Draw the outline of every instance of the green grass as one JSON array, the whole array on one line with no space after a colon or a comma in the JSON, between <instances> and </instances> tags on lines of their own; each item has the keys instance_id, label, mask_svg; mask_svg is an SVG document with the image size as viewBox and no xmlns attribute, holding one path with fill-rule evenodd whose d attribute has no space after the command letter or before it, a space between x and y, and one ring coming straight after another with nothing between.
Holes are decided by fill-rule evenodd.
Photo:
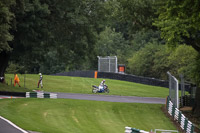
<instances>
[{"instance_id":1,"label":"green grass","mask_svg":"<svg viewBox=\"0 0 200 133\"><path fill-rule=\"evenodd\" d=\"M123 133L125 129L125 126L129 126L144 130L150 131L152 129L168 129L174 130L175 128L168 118L165 116L161 110L162 105L154 104L123 103L102 102L96 101L79 100L63 99L4 99L0 101L0 115L10 120L17 125L26 130L36 131L44 133Z\"/></svg>"},{"instance_id":2,"label":"green grass","mask_svg":"<svg viewBox=\"0 0 200 133\"><path fill-rule=\"evenodd\" d=\"M12 85L1 84L0 82L0 91L4 91L15 92L20 92L33 91L29 89L25 89L24 87L18 87L17 84L14 88Z\"/></svg>"},{"instance_id":3,"label":"green grass","mask_svg":"<svg viewBox=\"0 0 200 133\"><path fill-rule=\"evenodd\" d=\"M57 76L43 75L43 82L44 86L43 90L45 91L54 92L59 92L76 93L80 93L91 94L92 92L92 85L99 85L102 79L86 78L77 77L61 76ZM108 95L116 95L131 96L152 97L161 97L165 98L169 93L168 88L159 87L141 84L130 82L116 80L106 79L106 84L109 86L110 92ZM26 74L25 82L26 88L30 90L37 89L37 84L39 77L39 75L30 74ZM11 78L13 79L14 75L10 74L6 74L6 82L10 85ZM18 74L18 75L20 79L20 83L23 89L24 83L24 75L22 75ZM16 86L14 90L17 91L23 91ZM25 91L27 90L22 90Z\"/></svg>"}]
</instances>

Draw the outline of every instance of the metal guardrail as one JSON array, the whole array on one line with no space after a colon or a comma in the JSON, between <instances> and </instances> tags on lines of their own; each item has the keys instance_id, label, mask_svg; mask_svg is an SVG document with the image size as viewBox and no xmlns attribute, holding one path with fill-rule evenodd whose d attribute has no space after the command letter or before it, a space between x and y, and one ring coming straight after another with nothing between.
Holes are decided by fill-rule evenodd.
<instances>
[{"instance_id":1,"label":"metal guardrail","mask_svg":"<svg viewBox=\"0 0 200 133\"><path fill-rule=\"evenodd\" d=\"M172 116L174 119L175 120L179 123L182 130L183 130L187 133L194 133L194 126L192 122L187 119L181 111L179 111L179 109L175 107L173 103L172 102L168 96L167 101L167 112L168 112L170 116Z\"/></svg>"},{"instance_id":2,"label":"metal guardrail","mask_svg":"<svg viewBox=\"0 0 200 133\"><path fill-rule=\"evenodd\" d=\"M125 127L125 133L151 133L143 130L142 130L130 127Z\"/></svg>"},{"instance_id":3,"label":"metal guardrail","mask_svg":"<svg viewBox=\"0 0 200 133\"><path fill-rule=\"evenodd\" d=\"M52 98L56 99L57 98L57 94L53 93L48 93L34 92L26 92L26 98Z\"/></svg>"}]
</instances>

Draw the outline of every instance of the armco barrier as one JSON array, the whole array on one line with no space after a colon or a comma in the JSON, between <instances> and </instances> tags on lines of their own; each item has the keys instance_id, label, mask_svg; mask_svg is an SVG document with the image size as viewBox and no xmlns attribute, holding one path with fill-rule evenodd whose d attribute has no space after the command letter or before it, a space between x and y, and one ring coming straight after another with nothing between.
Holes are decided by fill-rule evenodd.
<instances>
[{"instance_id":1,"label":"armco barrier","mask_svg":"<svg viewBox=\"0 0 200 133\"><path fill-rule=\"evenodd\" d=\"M4 91L0 91L0 95L12 96L16 96L25 97L26 93L24 92L12 92Z\"/></svg>"},{"instance_id":2,"label":"armco barrier","mask_svg":"<svg viewBox=\"0 0 200 133\"><path fill-rule=\"evenodd\" d=\"M151 78L138 76L127 74L114 73L106 72L98 72L97 74L97 78L102 78L113 79L126 81L138 83L150 85L157 86L166 87L168 88L169 86L169 82L167 81ZM85 77L94 78L95 76L95 71L73 71L71 72L66 72L53 74L51 75L62 76L68 76L81 77Z\"/></svg>"},{"instance_id":3,"label":"armco barrier","mask_svg":"<svg viewBox=\"0 0 200 133\"><path fill-rule=\"evenodd\" d=\"M26 92L26 98L52 98L56 99L57 98L57 94L52 93L48 93L34 92Z\"/></svg>"},{"instance_id":4,"label":"armco barrier","mask_svg":"<svg viewBox=\"0 0 200 133\"><path fill-rule=\"evenodd\" d=\"M142 130L130 127L125 127L125 133L149 133L149 132Z\"/></svg>"},{"instance_id":5,"label":"armco barrier","mask_svg":"<svg viewBox=\"0 0 200 133\"><path fill-rule=\"evenodd\" d=\"M187 133L194 133L194 125L180 112L182 111L180 111L176 108L175 107L171 101L169 97L167 99L167 111L169 114L169 115L173 117L173 119L179 123L181 128Z\"/></svg>"},{"instance_id":6,"label":"armco barrier","mask_svg":"<svg viewBox=\"0 0 200 133\"><path fill-rule=\"evenodd\" d=\"M132 82L144 84L155 86L165 87L168 88L169 86L169 82L167 81L157 79L153 78L145 77L138 76L127 74L114 73L104 72L98 72L98 78L106 78L120 80Z\"/></svg>"},{"instance_id":7,"label":"armco barrier","mask_svg":"<svg viewBox=\"0 0 200 133\"><path fill-rule=\"evenodd\" d=\"M125 133L159 133L157 132L161 133L159 132L164 133L178 133L178 131L176 130L168 130L160 129L156 129L153 131L151 130L150 132L138 129L130 127L125 127Z\"/></svg>"},{"instance_id":8,"label":"armco barrier","mask_svg":"<svg viewBox=\"0 0 200 133\"><path fill-rule=\"evenodd\" d=\"M106 72L97 72L97 78L101 78L114 79L119 80L132 82L144 84L148 85L164 87L169 88L169 81L162 80L153 78L139 76L127 74L116 73ZM53 75L62 76L66 76L83 77L94 78L95 76L95 71L91 70L92 71L77 71L67 72L52 74ZM187 91L191 90L190 88L190 84L186 84L185 86L185 90Z\"/></svg>"}]
</instances>

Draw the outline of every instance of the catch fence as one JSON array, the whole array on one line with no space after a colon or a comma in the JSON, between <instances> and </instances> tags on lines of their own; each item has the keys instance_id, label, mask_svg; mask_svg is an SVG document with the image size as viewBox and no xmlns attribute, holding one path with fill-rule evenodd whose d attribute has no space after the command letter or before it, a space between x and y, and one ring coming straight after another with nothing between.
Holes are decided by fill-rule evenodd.
<instances>
[{"instance_id":1,"label":"catch fence","mask_svg":"<svg viewBox=\"0 0 200 133\"><path fill-rule=\"evenodd\" d=\"M101 72L110 72L117 73L118 71L117 66L118 68L117 61L117 57L115 56L107 56L105 57L97 56L98 58L98 71Z\"/></svg>"},{"instance_id":2,"label":"catch fence","mask_svg":"<svg viewBox=\"0 0 200 133\"><path fill-rule=\"evenodd\" d=\"M169 96L171 100L176 108L179 108L179 83L177 79L172 75L170 74L172 73L168 72L167 73L169 77Z\"/></svg>"}]
</instances>

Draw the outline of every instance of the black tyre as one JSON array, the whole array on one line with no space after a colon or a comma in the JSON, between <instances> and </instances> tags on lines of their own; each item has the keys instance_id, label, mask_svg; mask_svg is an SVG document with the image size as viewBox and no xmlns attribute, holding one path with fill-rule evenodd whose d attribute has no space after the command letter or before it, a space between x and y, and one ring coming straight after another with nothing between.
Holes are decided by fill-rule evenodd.
<instances>
[{"instance_id":1,"label":"black tyre","mask_svg":"<svg viewBox=\"0 0 200 133\"><path fill-rule=\"evenodd\" d=\"M109 93L109 89L106 89L105 92L108 93Z\"/></svg>"},{"instance_id":2,"label":"black tyre","mask_svg":"<svg viewBox=\"0 0 200 133\"><path fill-rule=\"evenodd\" d=\"M97 89L93 88L92 91L92 93L97 93Z\"/></svg>"}]
</instances>

